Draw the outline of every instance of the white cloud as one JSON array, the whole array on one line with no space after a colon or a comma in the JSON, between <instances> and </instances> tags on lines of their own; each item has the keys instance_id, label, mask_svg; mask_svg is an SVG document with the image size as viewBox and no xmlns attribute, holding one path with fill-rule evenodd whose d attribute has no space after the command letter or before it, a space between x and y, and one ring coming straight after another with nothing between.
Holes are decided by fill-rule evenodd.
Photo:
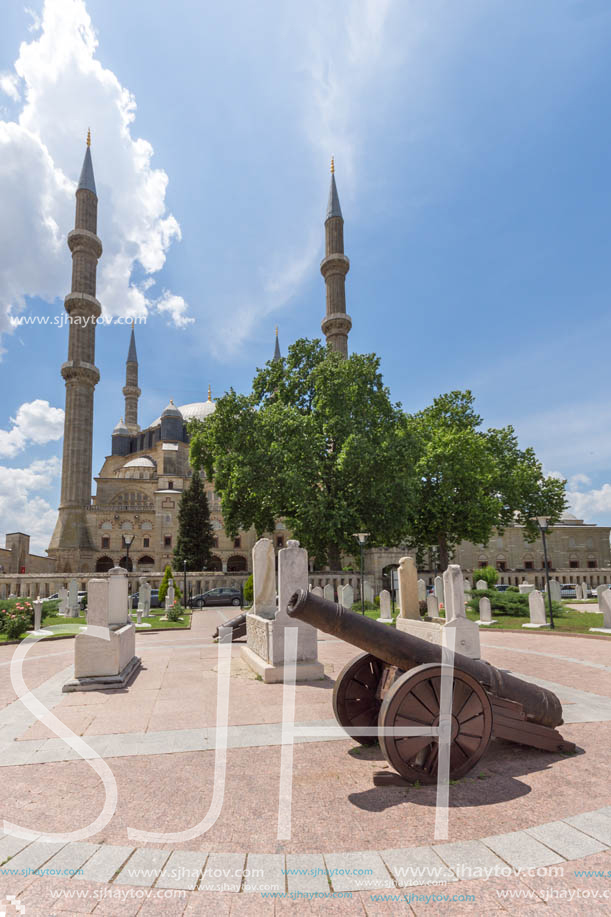
<instances>
[{"instance_id":1,"label":"white cloud","mask_svg":"<svg viewBox=\"0 0 611 917\"><path fill-rule=\"evenodd\" d=\"M168 291L164 291L163 295L155 302L156 310L162 313L167 312L171 317L173 323L180 327L184 327L194 322L193 318L189 317L185 314L188 308L188 306L184 299L180 296L173 294Z\"/></svg>"},{"instance_id":2,"label":"white cloud","mask_svg":"<svg viewBox=\"0 0 611 917\"><path fill-rule=\"evenodd\" d=\"M587 475L582 473L578 473L573 475L569 478L568 485L569 489L572 491L578 490L583 487L587 486L591 484L591 478Z\"/></svg>"},{"instance_id":3,"label":"white cloud","mask_svg":"<svg viewBox=\"0 0 611 917\"><path fill-rule=\"evenodd\" d=\"M29 442L40 445L60 439L63 435L64 411L59 408L51 407L48 401L39 399L32 402L22 404L19 408L15 418L11 418L11 430L0 430L0 456L12 457L23 451Z\"/></svg>"},{"instance_id":4,"label":"white cloud","mask_svg":"<svg viewBox=\"0 0 611 917\"><path fill-rule=\"evenodd\" d=\"M48 459L34 462L26 468L8 468L0 465L0 516L2 520L4 532L11 531L22 531L31 535L31 550L35 553L44 553L49 543L57 517L57 511L45 500L32 492L50 487L59 475L61 466L59 459L55 457Z\"/></svg>"},{"instance_id":5,"label":"white cloud","mask_svg":"<svg viewBox=\"0 0 611 917\"><path fill-rule=\"evenodd\" d=\"M571 490L567 490L567 497L569 501L570 507L577 517L584 519L605 513L611 513L611 483L605 483L599 488L592 489L586 492Z\"/></svg>"},{"instance_id":6,"label":"white cloud","mask_svg":"<svg viewBox=\"0 0 611 917\"><path fill-rule=\"evenodd\" d=\"M155 297L148 295L147 280L163 268L169 246L180 237L180 226L166 210L165 200L168 178L164 170L151 168L153 149L145 139L131 137L136 108L135 98L97 58L97 40L84 0L45 0L40 22L34 19L35 38L21 44L13 72L2 75L0 86L14 101L25 100L16 120L0 120L0 194L3 204L0 219L0 246L3 255L0 270L0 334L10 330L10 316L24 309L27 297L38 296L50 302L68 292L70 279L69 256L65 238L74 221L74 192L81 165L86 128L91 125L93 136L92 150L99 198L99 232L105 249L98 270L98 295L106 315L145 315L156 308ZM184 326L186 306L183 300L181 308L167 310L172 319ZM139 284L132 281L132 273L138 264L146 276Z\"/></svg>"}]
</instances>

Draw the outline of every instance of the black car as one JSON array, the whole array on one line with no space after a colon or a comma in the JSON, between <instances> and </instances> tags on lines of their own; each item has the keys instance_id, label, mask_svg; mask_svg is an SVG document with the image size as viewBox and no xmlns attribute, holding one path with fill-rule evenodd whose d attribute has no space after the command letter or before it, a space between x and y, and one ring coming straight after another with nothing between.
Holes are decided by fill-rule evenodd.
<instances>
[{"instance_id":1,"label":"black car","mask_svg":"<svg viewBox=\"0 0 611 917\"><path fill-rule=\"evenodd\" d=\"M151 589L151 595L150 608L157 608L161 607L161 603L159 599L159 589ZM137 609L138 605L139 597L139 593L137 592L130 596L131 606L132 609Z\"/></svg>"},{"instance_id":2,"label":"black car","mask_svg":"<svg viewBox=\"0 0 611 917\"><path fill-rule=\"evenodd\" d=\"M196 595L191 598L188 603L189 607L220 606L227 606L231 605L237 607L241 605L242 599L240 590L233 587L218 587L202 594Z\"/></svg>"},{"instance_id":3,"label":"black car","mask_svg":"<svg viewBox=\"0 0 611 917\"><path fill-rule=\"evenodd\" d=\"M508 590L509 586L508 584L496 584L495 589L499 592L503 592Z\"/></svg>"}]
</instances>

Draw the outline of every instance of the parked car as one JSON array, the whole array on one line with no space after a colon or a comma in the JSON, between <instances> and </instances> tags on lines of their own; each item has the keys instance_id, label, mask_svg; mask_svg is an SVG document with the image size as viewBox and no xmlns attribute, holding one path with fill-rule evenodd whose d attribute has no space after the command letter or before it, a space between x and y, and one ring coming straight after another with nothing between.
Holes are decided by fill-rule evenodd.
<instances>
[{"instance_id":1,"label":"parked car","mask_svg":"<svg viewBox=\"0 0 611 917\"><path fill-rule=\"evenodd\" d=\"M576 598L577 593L577 589L576 584L568 583L570 584L561 584L560 591L561 598Z\"/></svg>"},{"instance_id":2,"label":"parked car","mask_svg":"<svg viewBox=\"0 0 611 917\"><path fill-rule=\"evenodd\" d=\"M240 606L242 602L242 598L240 590L233 587L218 587L203 593L192 597L188 602L189 607L201 607L217 605L218 606Z\"/></svg>"},{"instance_id":3,"label":"parked car","mask_svg":"<svg viewBox=\"0 0 611 917\"><path fill-rule=\"evenodd\" d=\"M509 586L508 584L496 584L495 587L496 591L500 592L504 592L508 590Z\"/></svg>"},{"instance_id":4,"label":"parked car","mask_svg":"<svg viewBox=\"0 0 611 917\"><path fill-rule=\"evenodd\" d=\"M159 589L152 589L151 592L150 608L158 608L162 606L162 604L159 599ZM138 591L130 596L130 604L132 609L137 609L138 605L139 595Z\"/></svg>"}]
</instances>

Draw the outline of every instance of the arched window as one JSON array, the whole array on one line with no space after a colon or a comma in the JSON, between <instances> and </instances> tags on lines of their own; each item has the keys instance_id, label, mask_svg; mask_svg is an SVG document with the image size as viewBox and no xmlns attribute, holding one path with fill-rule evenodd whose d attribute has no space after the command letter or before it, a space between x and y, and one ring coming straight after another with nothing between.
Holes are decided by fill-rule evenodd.
<instances>
[{"instance_id":1,"label":"arched window","mask_svg":"<svg viewBox=\"0 0 611 917\"><path fill-rule=\"evenodd\" d=\"M569 557L569 567L572 568L578 568L579 566L579 560L577 555L572 553Z\"/></svg>"},{"instance_id":2,"label":"arched window","mask_svg":"<svg viewBox=\"0 0 611 917\"><path fill-rule=\"evenodd\" d=\"M220 558L216 555L212 555L208 563L207 567L207 571L218 572L222 571L222 562Z\"/></svg>"},{"instance_id":3,"label":"arched window","mask_svg":"<svg viewBox=\"0 0 611 917\"><path fill-rule=\"evenodd\" d=\"M96 566L96 572L107 572L114 566L114 562L112 558L108 556L103 556L97 559Z\"/></svg>"},{"instance_id":4,"label":"arched window","mask_svg":"<svg viewBox=\"0 0 611 917\"><path fill-rule=\"evenodd\" d=\"M147 555L139 558L137 562L138 567L154 567L154 559Z\"/></svg>"},{"instance_id":5,"label":"arched window","mask_svg":"<svg viewBox=\"0 0 611 917\"><path fill-rule=\"evenodd\" d=\"M496 566L497 570L502 571L506 571L506 560L505 555L499 554L496 559Z\"/></svg>"},{"instance_id":6,"label":"arched window","mask_svg":"<svg viewBox=\"0 0 611 917\"><path fill-rule=\"evenodd\" d=\"M120 560L118 565L129 572L132 572L133 568L133 562L131 557L124 556Z\"/></svg>"},{"instance_id":7,"label":"arched window","mask_svg":"<svg viewBox=\"0 0 611 917\"><path fill-rule=\"evenodd\" d=\"M230 557L227 563L227 572L231 573L246 572L247 570L247 562L245 557L239 555L235 555Z\"/></svg>"},{"instance_id":8,"label":"arched window","mask_svg":"<svg viewBox=\"0 0 611 917\"><path fill-rule=\"evenodd\" d=\"M103 549L109 549L110 547L110 537L108 536L102 536L101 543L102 550Z\"/></svg>"}]
</instances>

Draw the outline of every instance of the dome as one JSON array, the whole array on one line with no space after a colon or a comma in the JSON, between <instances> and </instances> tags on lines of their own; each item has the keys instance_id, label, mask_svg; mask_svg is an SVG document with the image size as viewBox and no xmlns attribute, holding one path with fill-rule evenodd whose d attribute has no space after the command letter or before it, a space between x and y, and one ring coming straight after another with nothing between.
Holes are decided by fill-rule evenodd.
<instances>
[{"instance_id":1,"label":"dome","mask_svg":"<svg viewBox=\"0 0 611 917\"><path fill-rule=\"evenodd\" d=\"M166 417L170 416L181 417L181 411L174 404L173 400L171 398L170 401L162 413L161 417Z\"/></svg>"},{"instance_id":2,"label":"dome","mask_svg":"<svg viewBox=\"0 0 611 917\"><path fill-rule=\"evenodd\" d=\"M214 413L216 407L215 402L211 400L211 393L209 388L208 400L204 402L196 402L176 407L172 400L160 416L155 419L150 425L151 428L159 425L162 417L173 416L179 416L187 422L193 419L202 420Z\"/></svg>"},{"instance_id":3,"label":"dome","mask_svg":"<svg viewBox=\"0 0 611 917\"><path fill-rule=\"evenodd\" d=\"M130 468L134 467L147 468L155 468L155 464L153 460L147 457L139 457L133 459L129 461L124 464L123 468Z\"/></svg>"},{"instance_id":4,"label":"dome","mask_svg":"<svg viewBox=\"0 0 611 917\"><path fill-rule=\"evenodd\" d=\"M129 434L129 431L122 417L119 423L115 427L113 431L113 435L120 434Z\"/></svg>"}]
</instances>

